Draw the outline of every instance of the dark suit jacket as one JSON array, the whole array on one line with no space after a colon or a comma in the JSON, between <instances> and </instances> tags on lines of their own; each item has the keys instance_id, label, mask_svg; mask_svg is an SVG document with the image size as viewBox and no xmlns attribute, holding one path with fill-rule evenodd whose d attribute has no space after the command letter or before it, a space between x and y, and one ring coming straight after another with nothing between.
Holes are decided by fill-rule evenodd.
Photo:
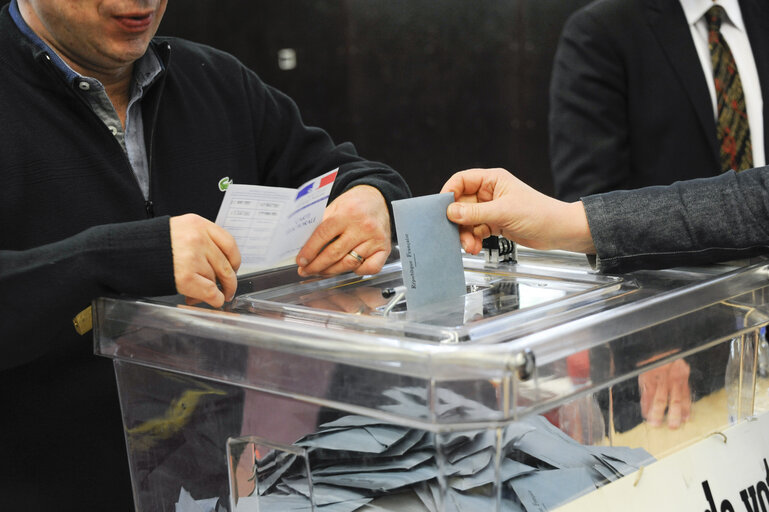
<instances>
[{"instance_id":1,"label":"dark suit jacket","mask_svg":"<svg viewBox=\"0 0 769 512\"><path fill-rule=\"evenodd\" d=\"M720 171L715 122L706 81L683 10L678 0L598 0L574 13L565 25L555 57L550 90L550 154L556 196L565 200L576 200L586 195L618 189L628 189L714 175ZM769 0L740 0L741 10L756 63L764 102L764 120L769 109ZM764 127L765 148L769 135L769 126Z\"/></svg>"}]
</instances>

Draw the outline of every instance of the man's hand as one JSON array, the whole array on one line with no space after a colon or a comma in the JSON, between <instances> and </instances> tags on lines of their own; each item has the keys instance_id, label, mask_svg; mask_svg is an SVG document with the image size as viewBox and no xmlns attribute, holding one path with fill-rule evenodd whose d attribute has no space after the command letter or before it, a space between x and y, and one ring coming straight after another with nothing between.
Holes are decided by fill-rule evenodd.
<instances>
[{"instance_id":1,"label":"man's hand","mask_svg":"<svg viewBox=\"0 0 769 512\"><path fill-rule=\"evenodd\" d=\"M447 213L448 219L460 225L460 239L465 250L475 255L482 249L482 240L491 235L501 235L522 245L538 249L562 249L587 253L595 252L582 202L566 203L547 196L530 187L503 169L471 169L454 174L443 186L441 193L452 192L456 202L448 206Z\"/></svg>"},{"instance_id":2,"label":"man's hand","mask_svg":"<svg viewBox=\"0 0 769 512\"><path fill-rule=\"evenodd\" d=\"M236 273L241 261L241 256L234 239L227 231L206 219L194 214L188 214L170 218L170 232L173 257L175 283L177 292L185 296L187 304L193 304L203 301L214 307L219 307L233 298L237 287ZM217 282L221 284L221 290L217 287Z\"/></svg>"},{"instance_id":3,"label":"man's hand","mask_svg":"<svg viewBox=\"0 0 769 512\"><path fill-rule=\"evenodd\" d=\"M681 358L672 362L640 374L638 378L641 397L640 401L642 416L650 426L662 426L667 409L667 423L669 428L676 429L689 419L691 411L691 394L689 385L690 365Z\"/></svg>"},{"instance_id":4,"label":"man's hand","mask_svg":"<svg viewBox=\"0 0 769 512\"><path fill-rule=\"evenodd\" d=\"M358 275L374 274L380 271L391 251L391 240L390 219L385 199L376 188L366 185L360 185L354 187L337 197L325 210L323 219L297 256L298 273L302 276L319 275L332 275L353 270ZM351 252L360 256L361 262Z\"/></svg>"}]
</instances>

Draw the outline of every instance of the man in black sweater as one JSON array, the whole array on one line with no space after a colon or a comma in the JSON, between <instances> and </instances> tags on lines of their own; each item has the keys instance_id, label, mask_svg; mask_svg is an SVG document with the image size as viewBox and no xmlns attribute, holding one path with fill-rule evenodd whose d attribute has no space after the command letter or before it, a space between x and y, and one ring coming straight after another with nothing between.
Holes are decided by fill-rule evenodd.
<instances>
[{"instance_id":1,"label":"man in black sweater","mask_svg":"<svg viewBox=\"0 0 769 512\"><path fill-rule=\"evenodd\" d=\"M292 187L339 167L324 219L297 257L300 275L329 274L353 270L361 274L379 272L391 249L390 201L410 195L399 174L383 164L363 160L350 143L335 145L323 130L305 126L293 101L267 85L231 55L187 41L155 37L167 0L14 0L0 10L0 167L5 185L0 189L0 342L0 499L6 505L20 504L24 510L126 510L131 508L131 489L111 360L94 357L90 337L76 334L71 319L97 296L126 294L143 296L181 294L189 301L221 306L235 291L240 255L232 237L213 222L223 196L221 182Z\"/></svg>"}]
</instances>

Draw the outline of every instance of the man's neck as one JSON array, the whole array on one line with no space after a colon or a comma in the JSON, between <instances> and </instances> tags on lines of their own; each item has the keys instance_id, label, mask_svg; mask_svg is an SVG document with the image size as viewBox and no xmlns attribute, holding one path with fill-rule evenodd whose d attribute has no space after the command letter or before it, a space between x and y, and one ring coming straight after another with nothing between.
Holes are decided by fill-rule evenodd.
<instances>
[{"instance_id":1,"label":"man's neck","mask_svg":"<svg viewBox=\"0 0 769 512\"><path fill-rule=\"evenodd\" d=\"M28 2L18 2L19 13L30 29L61 58L64 63L77 73L83 76L97 79L104 87L106 92L124 127L127 114L127 108L130 97L130 88L133 74L134 62L128 64L107 69L99 69L80 62L70 56L64 48L60 47L54 39L48 36L47 30Z\"/></svg>"},{"instance_id":2,"label":"man's neck","mask_svg":"<svg viewBox=\"0 0 769 512\"><path fill-rule=\"evenodd\" d=\"M120 73L100 73L76 67L71 63L62 57L73 69L84 76L95 78L104 86L106 93L117 113L123 127L125 128L127 114L127 110L130 98L130 86L133 73L133 64L129 67L122 69Z\"/></svg>"}]
</instances>

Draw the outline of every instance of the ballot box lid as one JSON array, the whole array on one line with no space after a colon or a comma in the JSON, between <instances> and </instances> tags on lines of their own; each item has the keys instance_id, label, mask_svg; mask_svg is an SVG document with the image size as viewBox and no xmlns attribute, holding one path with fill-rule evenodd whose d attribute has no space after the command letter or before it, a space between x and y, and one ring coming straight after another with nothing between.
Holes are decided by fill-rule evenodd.
<instances>
[{"instance_id":1,"label":"ballot box lid","mask_svg":"<svg viewBox=\"0 0 769 512\"><path fill-rule=\"evenodd\" d=\"M504 399L492 415L473 418L473 422L506 421L527 413L544 411L587 390L602 388L665 362L705 350L741 332L769 323L766 261L608 275L595 272L581 254L520 249L516 262L490 262L482 256L463 257L467 294L411 311L402 294L403 280L399 260L391 260L377 275L361 276L353 274L305 279L297 275L295 267L284 267L241 277L235 299L221 309L186 305L181 297L129 298L100 298L94 303L95 352L127 364L137 364L327 404L352 411L389 414L368 402L377 384L384 388L411 378L429 389L460 382L465 386L492 383ZM321 389L301 378L303 369L325 364L366 375L367 389ZM263 376L245 372L230 355L245 348L256 354L279 354L286 371ZM457 419L441 417L432 411L417 419L424 425L450 426ZM580 366L588 353L593 366L611 367L611 371L591 372Z\"/></svg>"}]
</instances>

